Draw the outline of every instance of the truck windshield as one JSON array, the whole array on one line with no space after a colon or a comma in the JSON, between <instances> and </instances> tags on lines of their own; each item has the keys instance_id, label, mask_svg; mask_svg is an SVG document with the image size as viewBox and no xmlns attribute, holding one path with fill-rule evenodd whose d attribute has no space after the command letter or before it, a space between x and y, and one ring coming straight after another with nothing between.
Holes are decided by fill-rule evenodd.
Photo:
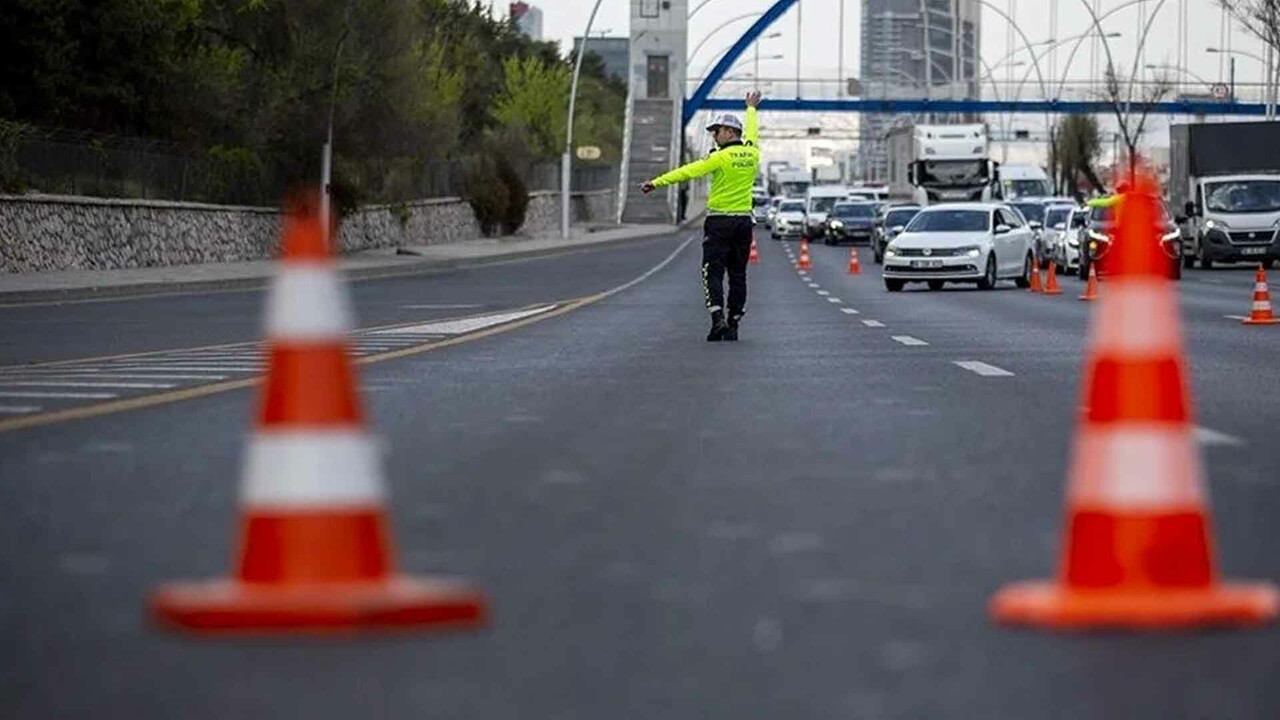
<instances>
[{"instance_id":1,"label":"truck windshield","mask_svg":"<svg viewBox=\"0 0 1280 720\"><path fill-rule=\"evenodd\" d=\"M810 184L806 182L781 182L780 187L783 194L790 197L794 197L803 196L809 188Z\"/></svg>"},{"instance_id":2,"label":"truck windshield","mask_svg":"<svg viewBox=\"0 0 1280 720\"><path fill-rule=\"evenodd\" d=\"M926 232L984 232L988 230L988 212L979 210L938 210L919 213L911 222L905 231L913 233Z\"/></svg>"},{"instance_id":3,"label":"truck windshield","mask_svg":"<svg viewBox=\"0 0 1280 720\"><path fill-rule=\"evenodd\" d=\"M1048 184L1045 180L1037 179L1026 179L1022 180L1007 180L1003 182L1006 198L1045 196L1049 194Z\"/></svg>"},{"instance_id":4,"label":"truck windshield","mask_svg":"<svg viewBox=\"0 0 1280 720\"><path fill-rule=\"evenodd\" d=\"M1205 206L1210 211L1226 213L1255 213L1280 211L1280 181L1268 180L1241 180L1206 184Z\"/></svg>"},{"instance_id":5,"label":"truck windshield","mask_svg":"<svg viewBox=\"0 0 1280 720\"><path fill-rule=\"evenodd\" d=\"M940 160L919 162L919 172L918 181L921 186L932 187L942 186L957 187L969 187L985 185L987 181L987 163L983 160Z\"/></svg>"}]
</instances>

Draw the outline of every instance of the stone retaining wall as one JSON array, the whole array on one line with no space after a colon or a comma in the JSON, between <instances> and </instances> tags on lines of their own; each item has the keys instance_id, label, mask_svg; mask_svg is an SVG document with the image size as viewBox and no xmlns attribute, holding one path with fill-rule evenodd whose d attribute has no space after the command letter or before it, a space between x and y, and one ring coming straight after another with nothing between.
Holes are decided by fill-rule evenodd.
<instances>
[{"instance_id":1,"label":"stone retaining wall","mask_svg":"<svg viewBox=\"0 0 1280 720\"><path fill-rule=\"evenodd\" d=\"M68 269L109 269L255 260L273 256L278 242L279 217L277 209L173 202L42 195L0 196L0 272L27 272ZM340 231L340 249L348 253L367 249L457 242L480 238L481 232L469 205L458 198L440 198L393 205L368 206L343 219ZM521 234L540 234L559 228L559 195L553 192L533 192ZM612 222L614 192L602 191L572 195L571 209L575 222Z\"/></svg>"}]
</instances>

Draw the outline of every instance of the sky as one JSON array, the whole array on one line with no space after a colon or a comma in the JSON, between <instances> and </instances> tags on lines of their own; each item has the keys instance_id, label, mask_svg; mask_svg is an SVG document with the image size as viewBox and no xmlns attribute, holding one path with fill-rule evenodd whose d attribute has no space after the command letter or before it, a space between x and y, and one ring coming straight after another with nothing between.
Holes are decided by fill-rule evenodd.
<instances>
[{"instance_id":1,"label":"sky","mask_svg":"<svg viewBox=\"0 0 1280 720\"><path fill-rule=\"evenodd\" d=\"M1051 16L1057 7L1057 40L1086 33L1092 24L1083 3L1097 3L1099 14L1117 10L1102 23L1108 33L1122 33L1109 41L1113 55L1126 76L1136 61L1140 73L1183 78L1185 92L1208 92L1208 84L1226 80L1225 56L1205 51L1211 45L1263 55L1263 43L1229 21L1225 23L1216 0L1021 0L989 0L1011 15L1033 45L1051 39ZM761 46L762 57L782 55L782 59L761 62L761 77L795 78L797 53L803 77L836 78L843 58L844 77L858 76L862 0L800 0L800 45L797 49L797 11L795 6L770 29L783 34ZM751 18L732 20L738 16L765 11L775 0L708 0L690 23L690 49L707 39L705 45L691 63L698 75L753 22ZM529 0L544 11L544 39L558 41L564 49L572 46L572 37L581 35L595 0ZM1007 22L989 7L983 7L981 57L991 67L1009 54ZM592 34L628 36L631 0L602 0ZM1057 76L1083 82L1089 77L1089 46L1086 42L1067 73L1066 64L1070 43L1041 56L1042 70L1048 75L1052 56L1056 56ZM1257 94L1264 73L1260 61L1239 54L1236 78L1241 97ZM1005 96L1032 67L1020 37L1013 46L1024 66L994 70L1001 96ZM1145 65L1179 64L1178 11L1184 4L1189 18L1184 70L1149 70ZM1135 59L1141 24L1155 11L1143 56ZM1167 133L1158 121L1150 134L1157 145ZM1033 73L1022 92L1026 97L1038 95ZM840 13L843 4L844 49L840 52ZM1043 126L1043 120L1021 118L1026 124ZM704 0L689 0L690 8L698 7ZM1009 72L1015 73L1012 85L1005 81Z\"/></svg>"}]
</instances>

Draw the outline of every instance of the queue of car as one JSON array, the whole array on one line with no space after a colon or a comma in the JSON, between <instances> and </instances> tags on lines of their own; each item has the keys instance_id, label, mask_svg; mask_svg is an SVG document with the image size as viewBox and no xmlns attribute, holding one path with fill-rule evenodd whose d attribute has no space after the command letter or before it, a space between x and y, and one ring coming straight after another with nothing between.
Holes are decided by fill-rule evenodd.
<instances>
[{"instance_id":1,"label":"queue of car","mask_svg":"<svg viewBox=\"0 0 1280 720\"><path fill-rule=\"evenodd\" d=\"M939 205L925 208L912 204L887 202L879 190L818 185L810 187L803 198L770 197L761 190L753 198L753 220L768 229L775 240L803 237L828 244L869 244L875 263L883 263L883 280L887 291L899 291L912 282L924 283L931 289L940 289L948 283L971 283L988 290L1004 280L1028 287L1034 262L1086 279L1093 268L1100 277L1109 274L1109 254L1114 242L1112 209L1105 207L1085 207L1068 197L1019 197L1013 200ZM1172 215L1162 202L1158 244L1168 260L1168 277L1176 279L1199 258L1184 251L1185 233L1180 230L1189 217ZM1280 247L1280 231L1274 240Z\"/></svg>"}]
</instances>

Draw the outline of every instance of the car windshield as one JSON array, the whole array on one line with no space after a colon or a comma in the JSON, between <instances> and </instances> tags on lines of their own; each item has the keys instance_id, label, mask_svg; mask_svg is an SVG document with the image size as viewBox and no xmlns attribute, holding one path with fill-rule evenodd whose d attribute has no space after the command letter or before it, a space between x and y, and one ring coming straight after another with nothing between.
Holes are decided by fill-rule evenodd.
<instances>
[{"instance_id":1,"label":"car windshield","mask_svg":"<svg viewBox=\"0 0 1280 720\"><path fill-rule=\"evenodd\" d=\"M1043 223L1045 215L1045 211L1044 206L1038 203L1012 203L1011 205L1019 210L1026 219L1030 222L1034 221Z\"/></svg>"},{"instance_id":2,"label":"car windshield","mask_svg":"<svg viewBox=\"0 0 1280 720\"><path fill-rule=\"evenodd\" d=\"M1052 207L1047 210L1045 214L1045 226L1051 228L1060 223L1065 224L1072 209L1069 207Z\"/></svg>"},{"instance_id":3,"label":"car windshield","mask_svg":"<svg viewBox=\"0 0 1280 720\"><path fill-rule=\"evenodd\" d=\"M1268 180L1241 180L1206 184L1205 200L1206 208L1211 211L1226 213L1255 213L1280 211L1280 181Z\"/></svg>"},{"instance_id":4,"label":"car windshield","mask_svg":"<svg viewBox=\"0 0 1280 720\"><path fill-rule=\"evenodd\" d=\"M810 199L810 203L809 212L827 213L841 198L833 196L831 197L815 197Z\"/></svg>"},{"instance_id":5,"label":"car windshield","mask_svg":"<svg viewBox=\"0 0 1280 720\"><path fill-rule=\"evenodd\" d=\"M935 210L918 213L906 229L910 233L927 232L983 232L989 229L989 212L982 210Z\"/></svg>"},{"instance_id":6,"label":"car windshield","mask_svg":"<svg viewBox=\"0 0 1280 720\"><path fill-rule=\"evenodd\" d=\"M805 208L803 202L795 201L790 202L783 202L780 207L780 212L794 212L801 213L805 212Z\"/></svg>"},{"instance_id":7,"label":"car windshield","mask_svg":"<svg viewBox=\"0 0 1280 720\"><path fill-rule=\"evenodd\" d=\"M840 218L863 218L870 219L874 217L875 209L875 204L870 204L841 203L834 206L831 215Z\"/></svg>"},{"instance_id":8,"label":"car windshield","mask_svg":"<svg viewBox=\"0 0 1280 720\"><path fill-rule=\"evenodd\" d=\"M919 209L908 209L892 210L886 214L884 223L886 227L906 226L919 212Z\"/></svg>"}]
</instances>

